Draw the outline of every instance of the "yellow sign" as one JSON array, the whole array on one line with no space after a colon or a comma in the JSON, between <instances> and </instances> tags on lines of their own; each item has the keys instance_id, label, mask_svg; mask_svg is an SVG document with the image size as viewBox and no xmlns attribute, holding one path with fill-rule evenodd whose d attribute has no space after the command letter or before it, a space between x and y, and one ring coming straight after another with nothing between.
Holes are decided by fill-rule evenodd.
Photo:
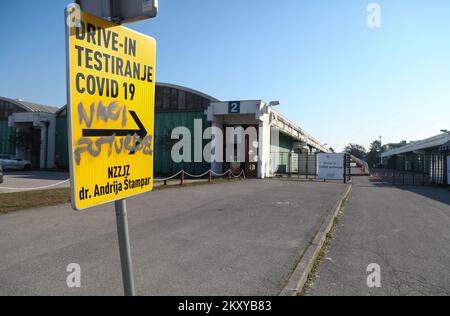
<instances>
[{"instance_id":1,"label":"yellow sign","mask_svg":"<svg viewBox=\"0 0 450 316\"><path fill-rule=\"evenodd\" d=\"M68 83L69 149L72 186L72 204L74 209L80 210L147 192L153 189L154 112L155 82L156 43L154 39L96 17L80 12L66 12L67 27Z\"/></svg>"}]
</instances>

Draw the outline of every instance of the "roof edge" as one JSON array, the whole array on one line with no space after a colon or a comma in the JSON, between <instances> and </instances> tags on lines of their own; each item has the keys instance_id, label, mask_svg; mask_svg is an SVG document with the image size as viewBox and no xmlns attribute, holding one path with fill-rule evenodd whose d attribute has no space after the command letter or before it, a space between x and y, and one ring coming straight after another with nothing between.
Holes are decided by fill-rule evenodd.
<instances>
[{"instance_id":1,"label":"roof edge","mask_svg":"<svg viewBox=\"0 0 450 316\"><path fill-rule=\"evenodd\" d=\"M25 111L34 113L39 112L55 114L57 112L58 112L59 108L52 106L35 103L23 100L12 99L7 97L1 97L0 95L0 100L2 100L13 104L25 110ZM38 110L31 108L31 107L27 105L30 104L34 105L38 107L42 107L42 109ZM54 110L55 111L50 111L50 109Z\"/></svg>"},{"instance_id":2,"label":"roof edge","mask_svg":"<svg viewBox=\"0 0 450 316\"><path fill-rule=\"evenodd\" d=\"M208 99L212 102L221 102L221 101L207 94L191 88L179 85L161 82L157 82L156 85L157 86L170 88L174 88L180 90L196 94Z\"/></svg>"}]
</instances>

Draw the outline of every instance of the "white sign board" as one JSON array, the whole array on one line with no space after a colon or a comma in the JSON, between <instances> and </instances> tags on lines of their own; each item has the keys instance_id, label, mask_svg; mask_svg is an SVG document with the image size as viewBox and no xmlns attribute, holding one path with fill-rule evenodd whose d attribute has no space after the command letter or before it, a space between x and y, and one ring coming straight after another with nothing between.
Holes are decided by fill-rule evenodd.
<instances>
[{"instance_id":1,"label":"white sign board","mask_svg":"<svg viewBox=\"0 0 450 316\"><path fill-rule=\"evenodd\" d=\"M330 154L324 153L318 155L318 163L319 179L330 180L344 180L344 160L345 154Z\"/></svg>"},{"instance_id":2,"label":"white sign board","mask_svg":"<svg viewBox=\"0 0 450 316\"><path fill-rule=\"evenodd\" d=\"M450 185L450 156L447 156L447 184Z\"/></svg>"}]
</instances>

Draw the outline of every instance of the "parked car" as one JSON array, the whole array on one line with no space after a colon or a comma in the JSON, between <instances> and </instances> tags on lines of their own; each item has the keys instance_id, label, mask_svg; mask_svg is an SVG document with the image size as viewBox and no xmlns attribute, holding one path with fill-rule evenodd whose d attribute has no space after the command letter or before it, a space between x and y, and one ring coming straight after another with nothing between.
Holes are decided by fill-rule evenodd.
<instances>
[{"instance_id":1,"label":"parked car","mask_svg":"<svg viewBox=\"0 0 450 316\"><path fill-rule=\"evenodd\" d=\"M4 180L3 179L3 172L1 164L0 167L0 184L2 184Z\"/></svg>"},{"instance_id":2,"label":"parked car","mask_svg":"<svg viewBox=\"0 0 450 316\"><path fill-rule=\"evenodd\" d=\"M0 154L0 165L2 165L4 171L5 170L30 170L32 169L32 165L30 161L25 160L18 158L13 155Z\"/></svg>"}]
</instances>

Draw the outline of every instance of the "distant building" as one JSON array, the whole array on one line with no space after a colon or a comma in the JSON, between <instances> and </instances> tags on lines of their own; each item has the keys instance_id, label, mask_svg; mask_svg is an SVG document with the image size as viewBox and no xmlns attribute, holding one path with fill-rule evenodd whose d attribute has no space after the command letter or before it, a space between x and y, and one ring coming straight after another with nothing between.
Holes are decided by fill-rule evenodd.
<instances>
[{"instance_id":1,"label":"distant building","mask_svg":"<svg viewBox=\"0 0 450 316\"><path fill-rule=\"evenodd\" d=\"M415 141L409 143L403 142L404 146L395 146L381 154L382 163L386 169L392 169L405 172L415 172L424 173L430 176L432 182L439 184L448 184L449 180L448 173L449 173L448 158L450 154L450 133L446 132L423 140Z\"/></svg>"},{"instance_id":2,"label":"distant building","mask_svg":"<svg viewBox=\"0 0 450 316\"><path fill-rule=\"evenodd\" d=\"M55 115L59 108L24 101L19 99L15 100L0 97L0 153L7 154L14 154L21 158L31 161L34 166L38 168L50 168L54 167L55 151L55 130L56 126Z\"/></svg>"},{"instance_id":3,"label":"distant building","mask_svg":"<svg viewBox=\"0 0 450 316\"><path fill-rule=\"evenodd\" d=\"M384 144L381 149L382 152L386 152L394 149L402 147L407 145L407 141L403 141L399 143L392 143Z\"/></svg>"}]
</instances>

